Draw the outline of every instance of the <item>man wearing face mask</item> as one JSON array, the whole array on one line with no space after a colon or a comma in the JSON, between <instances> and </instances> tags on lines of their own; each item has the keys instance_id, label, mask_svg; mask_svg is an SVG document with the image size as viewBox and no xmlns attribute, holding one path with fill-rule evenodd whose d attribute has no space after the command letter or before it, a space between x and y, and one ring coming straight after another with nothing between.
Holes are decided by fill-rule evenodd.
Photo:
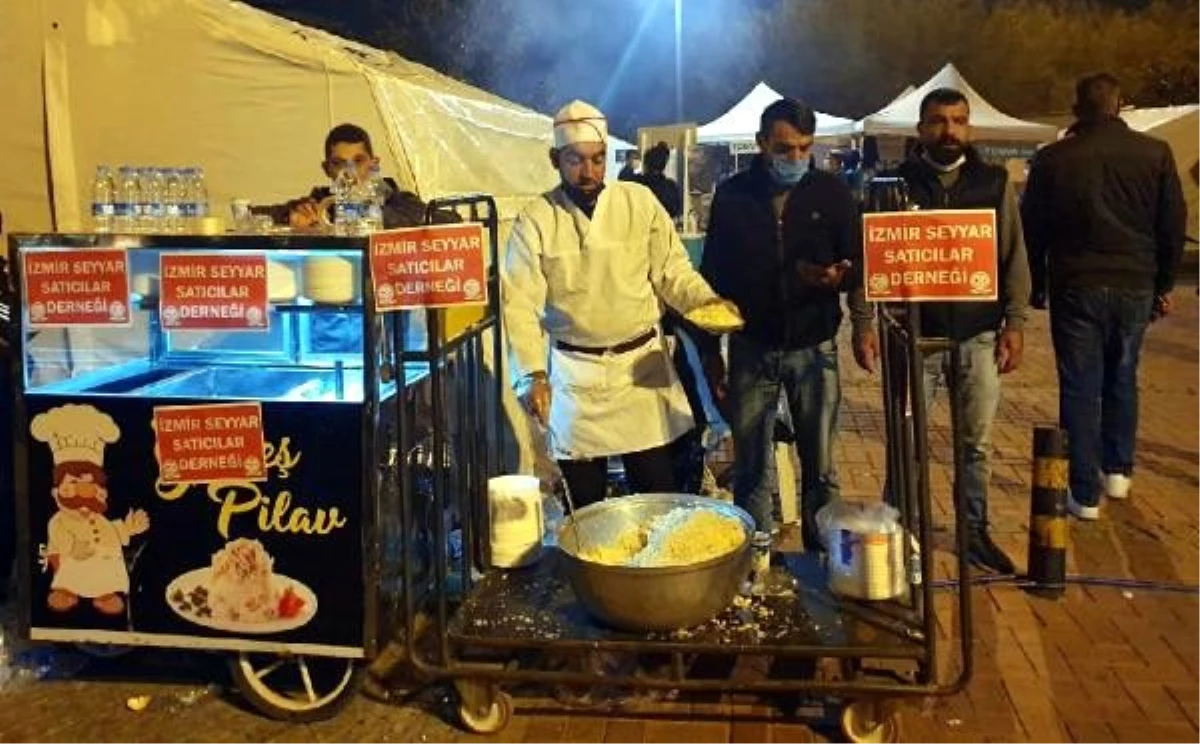
<instances>
[{"instance_id":1,"label":"man wearing face mask","mask_svg":"<svg viewBox=\"0 0 1200 744\"><path fill-rule=\"evenodd\" d=\"M529 414L547 430L550 452L558 461L576 508L601 500L605 494L608 456L621 456L633 492L676 492L670 445L695 426L688 401L673 368L661 330L662 303L681 313L722 301L692 266L667 213L646 186L626 181L604 184L608 134L605 116L589 104L575 100L555 114L550 162L561 178L560 185L526 205L513 226L501 272L504 320L508 339L510 367L518 396Z\"/></svg>"},{"instance_id":2,"label":"man wearing face mask","mask_svg":"<svg viewBox=\"0 0 1200 744\"><path fill-rule=\"evenodd\" d=\"M984 163L970 145L969 102L958 90L943 88L929 92L921 102L917 146L895 174L905 179L911 198L924 209L996 209L998 231L999 292L995 302L923 303L921 310L922 336L948 338L956 342L962 370L958 379L949 379L951 351L925 357L925 391L931 399L941 383L961 402L963 431L955 433L964 440L965 482L956 485L964 490L968 508L969 558L973 564L1004 574L1014 573L1013 563L989 536L987 500L990 477L991 431L1000 398L1000 376L1016 369L1020 365L1031 280L1015 193L1004 168ZM849 297L854 325L854 350L857 363L867 371L875 371L879 341L869 313L857 308L866 308L860 288Z\"/></svg>"},{"instance_id":3,"label":"man wearing face mask","mask_svg":"<svg viewBox=\"0 0 1200 744\"><path fill-rule=\"evenodd\" d=\"M800 507L805 550L821 549L814 518L816 511L839 493L832 456L840 397L836 337L842 316L839 293L859 280L861 247L859 216L849 188L838 176L812 168L810 157L816 122L814 110L801 102L783 98L764 109L757 138L760 152L749 168L722 182L714 194L700 272L722 296L730 298L743 312L746 327L729 338L728 376L716 340L709 337L701 355L714 398L722 402L735 442L734 489L736 503L749 511L761 531L771 532L773 522L768 459L772 456L775 419L781 387L786 395L802 469Z\"/></svg>"}]
</instances>

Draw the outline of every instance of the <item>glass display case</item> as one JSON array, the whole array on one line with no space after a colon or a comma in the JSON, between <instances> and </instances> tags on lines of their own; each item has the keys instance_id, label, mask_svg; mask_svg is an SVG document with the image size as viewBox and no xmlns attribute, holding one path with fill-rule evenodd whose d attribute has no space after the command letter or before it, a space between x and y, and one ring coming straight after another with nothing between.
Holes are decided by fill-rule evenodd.
<instances>
[{"instance_id":1,"label":"glass display case","mask_svg":"<svg viewBox=\"0 0 1200 744\"><path fill-rule=\"evenodd\" d=\"M201 399L299 400L362 404L364 389L366 324L382 322L364 312L362 258L367 239L324 236L136 237L25 235L16 244L20 255L71 248L88 249L117 248L128 253L129 319L124 325L83 325L37 328L26 314L22 319L23 352L20 370L25 390L32 394L66 393L89 396L182 397ZM269 314L260 330L172 330L159 313L160 257L191 251L217 256L259 254L266 258ZM406 312L406 352L425 349L423 312ZM428 365L409 361L404 372L408 382L420 380ZM385 398L394 388L394 378L386 374L378 393ZM379 325L375 335L383 344L390 337Z\"/></svg>"}]
</instances>

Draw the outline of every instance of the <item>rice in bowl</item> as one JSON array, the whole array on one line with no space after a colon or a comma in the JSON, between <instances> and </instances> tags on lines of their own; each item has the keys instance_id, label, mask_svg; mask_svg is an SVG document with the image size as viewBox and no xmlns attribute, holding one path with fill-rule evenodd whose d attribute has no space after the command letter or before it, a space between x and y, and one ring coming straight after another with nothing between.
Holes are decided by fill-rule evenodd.
<instances>
[{"instance_id":1,"label":"rice in bowl","mask_svg":"<svg viewBox=\"0 0 1200 744\"><path fill-rule=\"evenodd\" d=\"M585 538L578 557L582 560L603 565L649 568L690 565L710 560L731 553L745 541L745 531L741 521L708 508L676 507L669 511L626 529L610 542L595 544Z\"/></svg>"}]
</instances>

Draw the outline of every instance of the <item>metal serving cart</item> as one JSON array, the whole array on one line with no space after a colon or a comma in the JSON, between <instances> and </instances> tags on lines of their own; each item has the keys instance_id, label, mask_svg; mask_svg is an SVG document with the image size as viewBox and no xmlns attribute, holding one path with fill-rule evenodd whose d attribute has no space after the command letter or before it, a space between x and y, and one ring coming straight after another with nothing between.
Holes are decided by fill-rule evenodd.
<instances>
[{"instance_id":1,"label":"metal serving cart","mask_svg":"<svg viewBox=\"0 0 1200 744\"><path fill-rule=\"evenodd\" d=\"M667 633L631 633L608 628L591 618L575 597L555 549L534 566L518 569L489 568L482 540L463 539L461 553L451 549L441 533L434 533L432 548L435 571L421 591L405 593L400 637L406 662L420 680L453 682L461 723L475 733L494 733L507 725L515 705L505 686L603 687L635 690L752 693L793 704L812 699L841 702L840 726L852 740L890 740L898 737L898 713L887 702L892 698L953 694L965 685L971 673L972 634L965 544L965 512L960 495L955 494L958 547L958 639L944 648L939 644L934 602L928 438L924 410L905 401L923 400L922 356L944 347L920 336L918 313L886 308L879 316L879 330L886 349L882 362L889 491L909 540L903 540L908 590L894 601L855 601L831 593L820 555L786 552L772 569L765 594L739 598L718 616L700 626ZM435 514L450 511L478 519L472 534L487 535L485 484L457 490L435 481L430 509ZM410 534L421 499L405 488L401 532ZM957 672L939 678L939 654L958 651ZM400 567L403 586L421 583L407 564ZM438 431L447 421L435 415L433 442L449 442ZM475 413L460 410L460 431ZM956 446L953 458L957 472L963 456Z\"/></svg>"},{"instance_id":2,"label":"metal serving cart","mask_svg":"<svg viewBox=\"0 0 1200 744\"><path fill-rule=\"evenodd\" d=\"M485 307L376 313L366 264L367 238L289 233L205 236L177 235L11 234L7 272L16 294L4 329L16 385L15 436L21 626L32 641L167 647L229 652L234 683L255 707L270 716L309 721L331 715L359 688L365 665L379 656L422 596L415 588L434 581L446 586L445 546L452 532L472 544L473 511L430 510L430 493L476 490L489 462L483 421L455 428L431 422L444 417L448 395L458 412L491 406L483 363L488 332L495 337L499 293L494 261L498 222L491 197L471 196L430 203L427 219L443 221L449 209L483 224L493 259Z\"/></svg>"}]
</instances>

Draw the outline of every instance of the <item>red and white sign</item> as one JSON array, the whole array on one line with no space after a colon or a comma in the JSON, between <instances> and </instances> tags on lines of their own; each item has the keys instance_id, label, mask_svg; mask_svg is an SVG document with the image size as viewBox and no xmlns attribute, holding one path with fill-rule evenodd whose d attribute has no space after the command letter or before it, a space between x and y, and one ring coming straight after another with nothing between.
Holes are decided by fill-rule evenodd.
<instances>
[{"instance_id":1,"label":"red and white sign","mask_svg":"<svg viewBox=\"0 0 1200 744\"><path fill-rule=\"evenodd\" d=\"M122 249L55 249L27 250L23 255L24 295L31 329L72 326L127 326L131 323L128 254Z\"/></svg>"},{"instance_id":2,"label":"red and white sign","mask_svg":"<svg viewBox=\"0 0 1200 744\"><path fill-rule=\"evenodd\" d=\"M995 210L932 210L864 214L863 221L865 295L868 301L986 301L998 299L997 232Z\"/></svg>"},{"instance_id":3,"label":"red and white sign","mask_svg":"<svg viewBox=\"0 0 1200 744\"><path fill-rule=\"evenodd\" d=\"M163 327L168 330L218 329L223 330L267 330L269 321L267 262L265 254L257 253L221 254L188 252L184 253L164 253L160 255L160 316Z\"/></svg>"},{"instance_id":4,"label":"red and white sign","mask_svg":"<svg viewBox=\"0 0 1200 744\"><path fill-rule=\"evenodd\" d=\"M244 481L265 481L267 477L261 404L257 402L154 407L153 416L160 481L167 484L193 484L225 480Z\"/></svg>"},{"instance_id":5,"label":"red and white sign","mask_svg":"<svg viewBox=\"0 0 1200 744\"><path fill-rule=\"evenodd\" d=\"M487 288L483 228L480 223L470 223L398 229L373 233L370 237L370 267L376 310L381 312L401 309L480 305L487 303Z\"/></svg>"}]
</instances>

